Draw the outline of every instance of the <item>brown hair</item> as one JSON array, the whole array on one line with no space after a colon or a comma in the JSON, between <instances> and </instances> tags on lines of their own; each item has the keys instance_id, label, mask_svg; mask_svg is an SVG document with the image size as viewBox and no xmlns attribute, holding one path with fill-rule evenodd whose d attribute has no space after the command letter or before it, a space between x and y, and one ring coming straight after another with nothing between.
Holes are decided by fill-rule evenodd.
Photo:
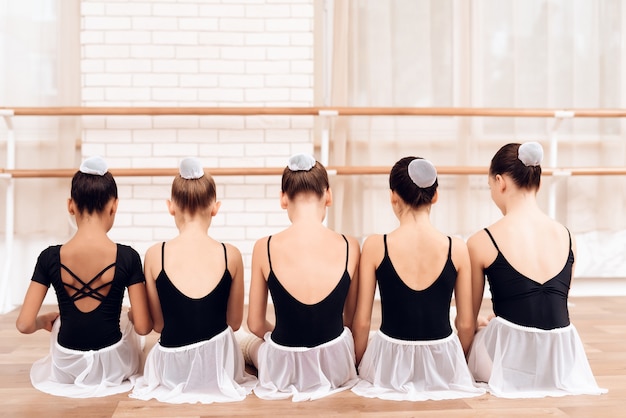
<instances>
[{"instance_id":1,"label":"brown hair","mask_svg":"<svg viewBox=\"0 0 626 418\"><path fill-rule=\"evenodd\" d=\"M101 213L110 200L118 198L118 192L116 183L111 173L107 171L103 176L84 173L78 170L74 175L71 182L71 197L80 213L87 212L88 214L97 213Z\"/></svg>"},{"instance_id":2,"label":"brown hair","mask_svg":"<svg viewBox=\"0 0 626 418\"><path fill-rule=\"evenodd\" d=\"M401 159L392 167L389 177L389 185L391 190L395 192L402 200L413 208L418 208L422 206L431 204L436 191L438 187L438 180L436 179L432 186L422 188L417 186L409 176L408 167L411 162L416 159L423 159L420 157L409 156Z\"/></svg>"},{"instance_id":3,"label":"brown hair","mask_svg":"<svg viewBox=\"0 0 626 418\"><path fill-rule=\"evenodd\" d=\"M538 189L540 185L541 174L542 170L540 165L534 166L527 166L518 158L518 151L521 144L517 143L509 143L500 148L494 156L491 161L489 172L490 176L506 174L510 176L518 187L531 190Z\"/></svg>"},{"instance_id":4,"label":"brown hair","mask_svg":"<svg viewBox=\"0 0 626 418\"><path fill-rule=\"evenodd\" d=\"M171 200L183 211L193 215L200 211L209 207L216 199L216 186L212 177L207 172L203 176L197 179L185 179L178 175L173 180L171 192Z\"/></svg>"},{"instance_id":5,"label":"brown hair","mask_svg":"<svg viewBox=\"0 0 626 418\"><path fill-rule=\"evenodd\" d=\"M324 166L317 161L314 166L309 170L293 171L286 166L283 172L281 188L282 192L286 194L289 199L293 199L298 193L314 193L317 197L321 198L328 189L329 185L328 175Z\"/></svg>"}]
</instances>

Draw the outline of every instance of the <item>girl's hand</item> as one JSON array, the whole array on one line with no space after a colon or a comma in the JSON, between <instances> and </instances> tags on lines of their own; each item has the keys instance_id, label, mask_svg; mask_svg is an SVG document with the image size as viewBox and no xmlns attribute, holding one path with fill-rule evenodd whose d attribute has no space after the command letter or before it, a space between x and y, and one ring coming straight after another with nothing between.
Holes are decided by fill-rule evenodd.
<instances>
[{"instance_id":1,"label":"girl's hand","mask_svg":"<svg viewBox=\"0 0 626 418\"><path fill-rule=\"evenodd\" d=\"M478 330L483 328L487 326L492 319L495 318L495 314L492 313L487 316L488 317L480 316L478 317L477 322L477 328Z\"/></svg>"},{"instance_id":2,"label":"girl's hand","mask_svg":"<svg viewBox=\"0 0 626 418\"><path fill-rule=\"evenodd\" d=\"M54 321L58 318L59 314L58 312L50 312L38 316L37 319L37 328L40 329L44 329L50 332L52 328Z\"/></svg>"}]
</instances>

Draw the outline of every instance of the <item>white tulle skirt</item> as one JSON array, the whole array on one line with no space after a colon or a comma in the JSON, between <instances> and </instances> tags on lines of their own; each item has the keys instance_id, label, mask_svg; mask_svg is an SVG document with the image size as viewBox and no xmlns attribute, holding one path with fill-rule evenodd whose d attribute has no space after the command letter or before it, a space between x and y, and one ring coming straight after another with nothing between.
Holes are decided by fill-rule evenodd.
<instances>
[{"instance_id":1,"label":"white tulle skirt","mask_svg":"<svg viewBox=\"0 0 626 418\"><path fill-rule=\"evenodd\" d=\"M608 391L598 387L590 367L579 335L572 324L566 327L550 330L545 330L517 325L497 316L489 322L488 326L478 332L475 337L468 360L469 367L477 382L486 382L488 391L497 397L512 398L532 398L581 394L602 394Z\"/></svg>"},{"instance_id":2,"label":"white tulle skirt","mask_svg":"<svg viewBox=\"0 0 626 418\"><path fill-rule=\"evenodd\" d=\"M321 345L312 348L302 347L287 347L279 345L271 340L271 332L266 334L258 353L258 367L259 385L253 390L259 398L270 400L281 399L292 397L293 402L318 399L351 388L358 380L355 364L354 344L352 334L348 328L344 328L343 333L335 339Z\"/></svg>"},{"instance_id":3,"label":"white tulle skirt","mask_svg":"<svg viewBox=\"0 0 626 418\"><path fill-rule=\"evenodd\" d=\"M33 386L39 390L54 395L75 398L101 397L130 391L134 384L140 364L141 348L141 337L135 332L132 324L123 312L120 322L122 333L121 340L110 346L99 350L85 351L74 350L63 347L58 344L57 339L60 326L60 319L56 319L51 332L50 343L50 352L46 357L35 362L31 369L30 376Z\"/></svg>"},{"instance_id":4,"label":"white tulle skirt","mask_svg":"<svg viewBox=\"0 0 626 418\"><path fill-rule=\"evenodd\" d=\"M479 396L485 393L484 389L476 387L467 365L458 337L454 333L443 339L428 341L408 341L391 338L379 330L370 339L366 350L359 366L360 382L351 389L355 394L366 397L400 401L413 401L455 399Z\"/></svg>"},{"instance_id":5,"label":"white tulle skirt","mask_svg":"<svg viewBox=\"0 0 626 418\"><path fill-rule=\"evenodd\" d=\"M160 401L174 404L187 403L198 403L209 404L215 402L228 402L241 401L252 391L257 381L255 377L246 373L243 356L231 328L229 327L209 340L174 348L163 347L158 343L153 347L147 357L144 369L144 375L138 379L130 397L145 400L155 398Z\"/></svg>"}]
</instances>

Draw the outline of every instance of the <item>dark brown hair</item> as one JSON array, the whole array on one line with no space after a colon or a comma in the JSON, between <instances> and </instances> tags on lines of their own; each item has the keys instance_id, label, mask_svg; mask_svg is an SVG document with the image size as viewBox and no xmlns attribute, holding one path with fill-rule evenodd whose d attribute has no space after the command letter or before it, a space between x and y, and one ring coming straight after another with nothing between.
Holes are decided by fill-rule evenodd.
<instances>
[{"instance_id":1,"label":"dark brown hair","mask_svg":"<svg viewBox=\"0 0 626 418\"><path fill-rule=\"evenodd\" d=\"M212 177L207 172L203 176L197 179L185 179L178 175L173 180L171 192L171 199L182 211L193 215L200 211L209 207L216 199L216 186Z\"/></svg>"},{"instance_id":2,"label":"dark brown hair","mask_svg":"<svg viewBox=\"0 0 626 418\"><path fill-rule=\"evenodd\" d=\"M389 188L393 191L406 203L413 208L418 208L422 206L431 204L438 186L438 181L436 178L434 184L425 188L421 188L415 184L409 175L408 167L411 162L416 159L423 159L419 157L408 156L401 159L395 163L391 170L389 177Z\"/></svg>"},{"instance_id":3,"label":"dark brown hair","mask_svg":"<svg viewBox=\"0 0 626 418\"><path fill-rule=\"evenodd\" d=\"M541 175L542 170L540 165L534 166L526 166L518 157L518 151L521 144L517 143L509 143L500 148L492 158L489 171L490 176L506 174L511 177L518 187L531 190L538 189L540 185Z\"/></svg>"},{"instance_id":4,"label":"dark brown hair","mask_svg":"<svg viewBox=\"0 0 626 418\"><path fill-rule=\"evenodd\" d=\"M281 189L291 201L298 193L314 193L317 197L321 198L329 187L329 183L327 171L321 163L317 162L310 170L293 171L287 167L283 170Z\"/></svg>"},{"instance_id":5,"label":"dark brown hair","mask_svg":"<svg viewBox=\"0 0 626 418\"><path fill-rule=\"evenodd\" d=\"M103 176L84 173L78 170L74 175L71 182L71 197L80 213L86 212L89 214L102 212L107 204L113 199L117 199L118 195L117 185L111 173L107 171Z\"/></svg>"}]
</instances>

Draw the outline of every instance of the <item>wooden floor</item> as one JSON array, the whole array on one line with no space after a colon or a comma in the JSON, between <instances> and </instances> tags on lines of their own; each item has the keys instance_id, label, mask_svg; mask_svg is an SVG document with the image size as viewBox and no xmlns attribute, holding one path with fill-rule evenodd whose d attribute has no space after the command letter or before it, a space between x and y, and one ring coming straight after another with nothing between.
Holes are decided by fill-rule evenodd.
<instances>
[{"instance_id":1,"label":"wooden floor","mask_svg":"<svg viewBox=\"0 0 626 418\"><path fill-rule=\"evenodd\" d=\"M47 354L50 335L43 330L31 335L20 335L14 327L17 311L0 316L0 417L184 417L233 416L259 417L264 416L334 416L397 417L401 416L456 417L525 417L532 416L607 417L626 416L626 297L615 297L588 297L570 298L570 315L582 338L592 368L600 386L609 389L609 394L597 396L569 396L558 398L528 399L499 399L489 395L462 400L413 402L400 402L361 398L347 391L316 401L294 403L290 401L263 401L250 394L243 402L205 405L172 405L151 401L133 400L122 394L109 397L80 400L51 396L33 389L28 378L31 363ZM153 333L148 338L148 349L155 343L157 335Z\"/></svg>"}]
</instances>

